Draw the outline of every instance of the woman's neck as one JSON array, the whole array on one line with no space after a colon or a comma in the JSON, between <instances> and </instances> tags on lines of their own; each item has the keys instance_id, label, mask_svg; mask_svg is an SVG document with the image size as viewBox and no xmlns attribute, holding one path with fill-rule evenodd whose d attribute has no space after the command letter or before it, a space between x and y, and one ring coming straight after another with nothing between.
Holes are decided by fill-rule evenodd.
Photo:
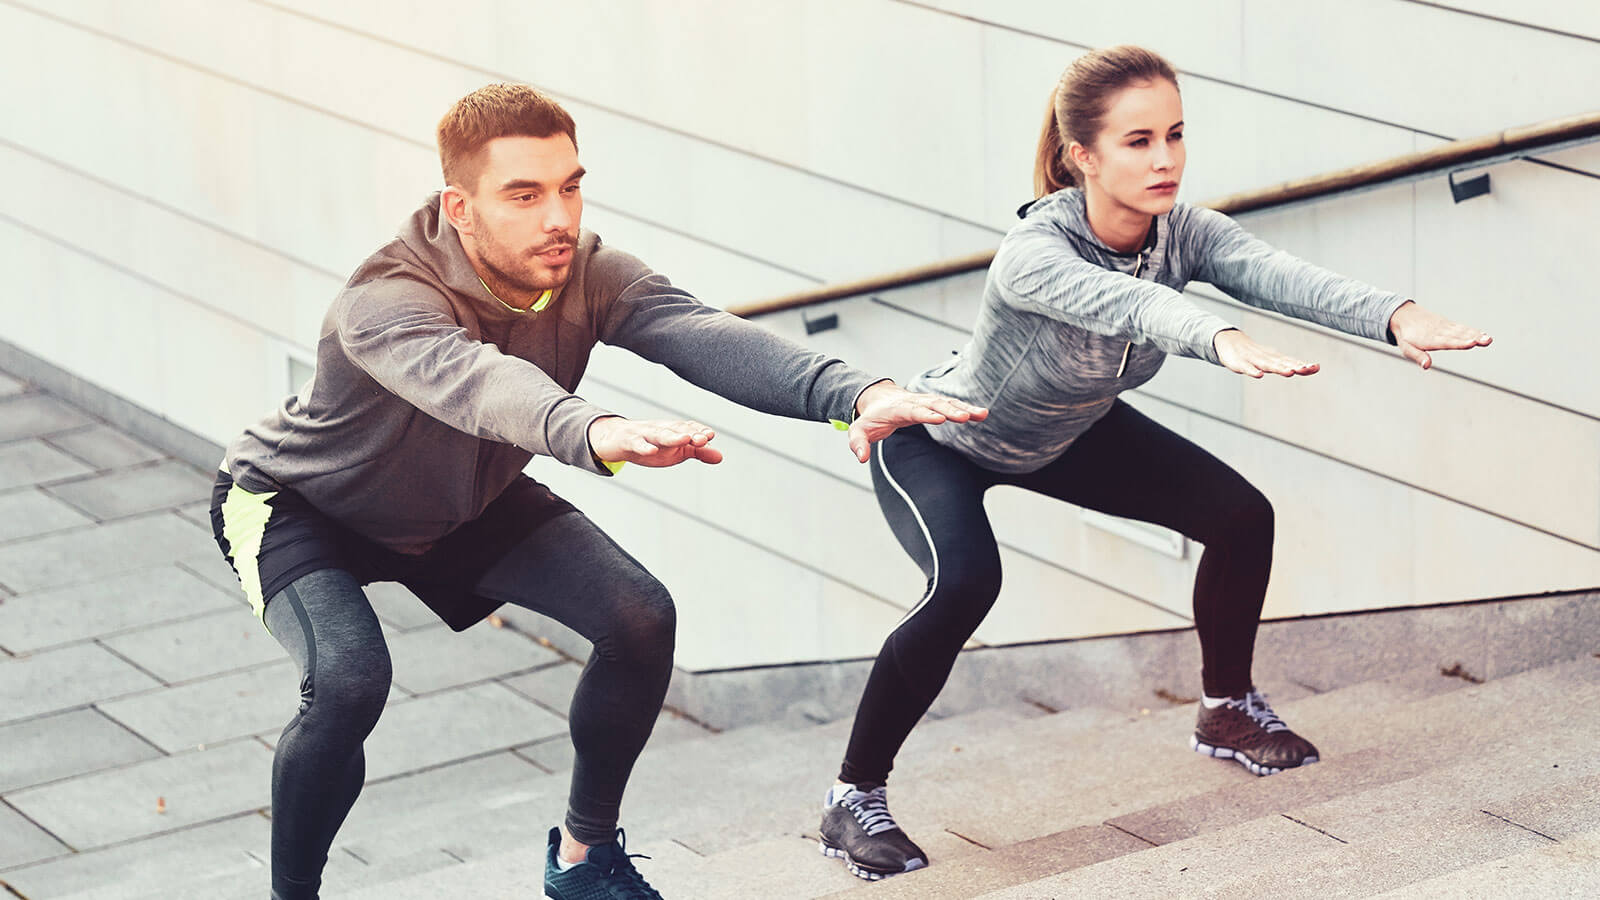
<instances>
[{"instance_id":1,"label":"woman's neck","mask_svg":"<svg viewBox=\"0 0 1600 900\"><path fill-rule=\"evenodd\" d=\"M1152 216L1119 203L1100 190L1092 187L1085 187L1086 211L1090 228L1096 237L1107 246L1120 253L1132 253L1144 246L1152 221Z\"/></svg>"}]
</instances>

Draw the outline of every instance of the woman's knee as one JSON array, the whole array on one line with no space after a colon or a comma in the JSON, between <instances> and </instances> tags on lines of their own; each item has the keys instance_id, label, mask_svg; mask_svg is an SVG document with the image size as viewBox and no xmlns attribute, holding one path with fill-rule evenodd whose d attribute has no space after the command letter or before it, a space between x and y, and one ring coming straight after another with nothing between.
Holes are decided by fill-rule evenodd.
<instances>
[{"instance_id":1,"label":"woman's knee","mask_svg":"<svg viewBox=\"0 0 1600 900\"><path fill-rule=\"evenodd\" d=\"M1210 546L1214 544L1241 544L1264 543L1270 546L1274 536L1275 524L1275 511L1270 501L1260 490L1245 482L1211 518L1212 525L1210 539L1201 538L1201 542Z\"/></svg>"}]
</instances>

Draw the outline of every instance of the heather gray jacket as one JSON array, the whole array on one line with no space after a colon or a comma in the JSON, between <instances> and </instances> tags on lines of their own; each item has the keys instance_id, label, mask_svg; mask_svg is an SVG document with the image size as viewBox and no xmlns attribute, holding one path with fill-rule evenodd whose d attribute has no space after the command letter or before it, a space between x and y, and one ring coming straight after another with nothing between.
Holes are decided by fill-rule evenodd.
<instances>
[{"instance_id":1,"label":"heather gray jacket","mask_svg":"<svg viewBox=\"0 0 1600 900\"><path fill-rule=\"evenodd\" d=\"M314 377L303 389L229 446L224 465L239 486L254 493L292 489L324 513L389 548L416 553L483 511L538 453L604 475L588 448L587 427L609 412L574 394L596 341L620 346L666 366L687 380L759 411L820 421L851 419L857 395L875 379L696 300L630 255L603 245L595 234L582 231L568 280L544 312L519 314L506 309L483 288L434 194L403 226L397 238L362 263L333 302L322 326Z\"/></svg>"},{"instance_id":2,"label":"heather gray jacket","mask_svg":"<svg viewBox=\"0 0 1600 900\"><path fill-rule=\"evenodd\" d=\"M1122 255L1102 244L1089 228L1082 191L1067 188L1025 207L1023 220L1006 234L989 269L973 338L954 358L914 378L909 386L989 407L989 417L980 423L930 427L934 438L991 470L1012 473L1035 471L1055 459L1110 408L1117 395L1150 381L1170 353L1217 362L1214 335L1233 326L1191 303L1180 293L1191 280L1208 282L1248 304L1376 340L1388 340L1388 318L1407 298L1330 273L1266 245L1219 212L1180 204L1157 220L1144 250Z\"/></svg>"}]
</instances>

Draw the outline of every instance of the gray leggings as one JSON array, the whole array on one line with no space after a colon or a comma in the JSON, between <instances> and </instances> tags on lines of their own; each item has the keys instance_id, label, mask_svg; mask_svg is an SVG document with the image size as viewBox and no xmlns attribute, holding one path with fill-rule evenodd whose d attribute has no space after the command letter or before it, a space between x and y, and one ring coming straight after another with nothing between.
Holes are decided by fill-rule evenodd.
<instances>
[{"instance_id":1,"label":"gray leggings","mask_svg":"<svg viewBox=\"0 0 1600 900\"><path fill-rule=\"evenodd\" d=\"M565 824L575 839L591 845L613 840L625 781L652 728L669 684L674 642L675 610L666 589L580 512L552 518L487 571L474 588L477 594L549 615L593 642L594 648L573 695L569 728L576 753ZM302 576L267 602L265 624L302 669L300 710L284 730L275 752L272 792L272 875L274 900L316 899L327 852L364 783L363 741L379 720L391 685L391 663L377 618L355 578L341 569L324 569ZM442 641L440 653L452 652Z\"/></svg>"}]
</instances>

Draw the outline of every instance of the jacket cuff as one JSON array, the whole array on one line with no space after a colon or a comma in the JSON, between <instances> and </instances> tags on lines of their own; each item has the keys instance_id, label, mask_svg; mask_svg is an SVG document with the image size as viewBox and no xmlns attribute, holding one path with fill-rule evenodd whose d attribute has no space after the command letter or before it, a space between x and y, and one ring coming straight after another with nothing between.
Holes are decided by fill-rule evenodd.
<instances>
[{"instance_id":1,"label":"jacket cuff","mask_svg":"<svg viewBox=\"0 0 1600 900\"><path fill-rule=\"evenodd\" d=\"M545 441L551 456L564 463L604 476L610 476L614 472L595 456L590 447L587 433L590 425L595 421L615 414L573 395L555 405L547 416L545 424Z\"/></svg>"}]
</instances>

